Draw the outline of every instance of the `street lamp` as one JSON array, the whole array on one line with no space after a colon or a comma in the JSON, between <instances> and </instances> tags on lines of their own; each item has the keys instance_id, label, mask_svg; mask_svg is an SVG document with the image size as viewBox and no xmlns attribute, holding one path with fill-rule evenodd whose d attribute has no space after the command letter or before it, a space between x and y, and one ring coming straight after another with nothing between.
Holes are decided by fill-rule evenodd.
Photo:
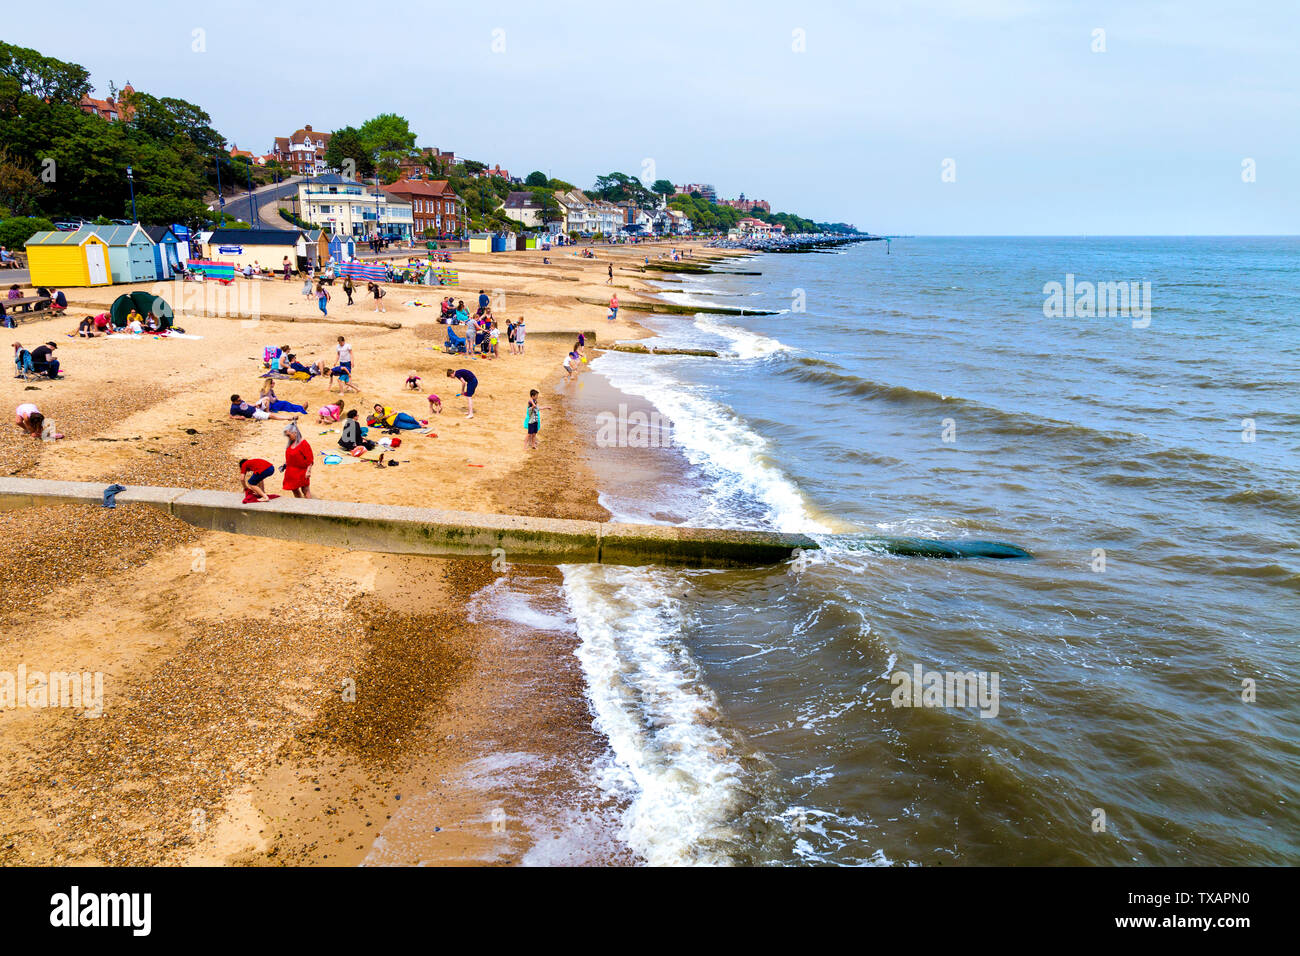
<instances>
[{"instance_id":1,"label":"street lamp","mask_svg":"<svg viewBox=\"0 0 1300 956\"><path fill-rule=\"evenodd\" d=\"M215 163L216 167L218 190L218 202L220 213L220 223L223 230L225 225L224 211L225 201L221 183L220 170L220 156L218 156Z\"/></svg>"},{"instance_id":2,"label":"street lamp","mask_svg":"<svg viewBox=\"0 0 1300 956\"><path fill-rule=\"evenodd\" d=\"M136 206L134 197L133 180L133 169L129 164L126 169L130 191L132 210L132 222L138 222L136 214Z\"/></svg>"}]
</instances>

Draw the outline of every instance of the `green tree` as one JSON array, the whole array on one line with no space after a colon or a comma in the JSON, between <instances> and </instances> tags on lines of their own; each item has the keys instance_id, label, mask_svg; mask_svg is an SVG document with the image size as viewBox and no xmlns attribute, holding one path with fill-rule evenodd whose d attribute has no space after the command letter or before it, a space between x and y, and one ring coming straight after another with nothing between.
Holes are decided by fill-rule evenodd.
<instances>
[{"instance_id":1,"label":"green tree","mask_svg":"<svg viewBox=\"0 0 1300 956\"><path fill-rule=\"evenodd\" d=\"M540 171L533 171L525 178L525 185L529 187L545 187L548 183L548 177Z\"/></svg>"},{"instance_id":2,"label":"green tree","mask_svg":"<svg viewBox=\"0 0 1300 956\"><path fill-rule=\"evenodd\" d=\"M658 179L652 185L651 190L658 194L666 196L672 195L677 190L672 182L664 179Z\"/></svg>"},{"instance_id":3,"label":"green tree","mask_svg":"<svg viewBox=\"0 0 1300 956\"><path fill-rule=\"evenodd\" d=\"M410 129L408 122L405 118L393 113L384 113L366 121L358 131L363 144L372 155L384 152L400 152L408 154L414 149L416 136Z\"/></svg>"},{"instance_id":4,"label":"green tree","mask_svg":"<svg viewBox=\"0 0 1300 956\"><path fill-rule=\"evenodd\" d=\"M20 250L32 235L40 231L50 231L54 229L53 223L47 219L36 217L16 217L7 219L0 224L0 244L11 250Z\"/></svg>"},{"instance_id":5,"label":"green tree","mask_svg":"<svg viewBox=\"0 0 1300 956\"><path fill-rule=\"evenodd\" d=\"M10 77L17 81L20 91L39 99L59 103L75 103L90 91L89 72L78 64L65 62L41 54L36 50L16 46L0 41L0 73Z\"/></svg>"},{"instance_id":6,"label":"green tree","mask_svg":"<svg viewBox=\"0 0 1300 956\"><path fill-rule=\"evenodd\" d=\"M10 215L27 216L38 211L38 201L48 190L44 183L25 165L11 158L7 149L0 147L0 205L8 209Z\"/></svg>"},{"instance_id":7,"label":"green tree","mask_svg":"<svg viewBox=\"0 0 1300 956\"><path fill-rule=\"evenodd\" d=\"M368 178L374 175L374 166L373 155L366 145L360 131L350 125L333 132L325 152L325 161L327 166L337 172L347 173L364 178Z\"/></svg>"},{"instance_id":8,"label":"green tree","mask_svg":"<svg viewBox=\"0 0 1300 956\"><path fill-rule=\"evenodd\" d=\"M146 196L137 197L136 203L139 220L142 224L155 225L168 225L179 223L192 228L200 226L214 219L214 213L200 200L190 198L171 196Z\"/></svg>"}]
</instances>

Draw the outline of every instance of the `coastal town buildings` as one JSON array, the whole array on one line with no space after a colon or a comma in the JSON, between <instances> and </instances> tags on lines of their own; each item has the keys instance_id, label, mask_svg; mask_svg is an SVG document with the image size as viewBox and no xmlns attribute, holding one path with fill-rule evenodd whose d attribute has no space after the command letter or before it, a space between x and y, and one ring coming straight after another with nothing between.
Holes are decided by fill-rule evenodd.
<instances>
[{"instance_id":1,"label":"coastal town buildings","mask_svg":"<svg viewBox=\"0 0 1300 956\"><path fill-rule=\"evenodd\" d=\"M674 195L689 195L692 193L699 193L702 198L711 203L717 203L717 194L715 189L711 184L699 183L687 183L689 184L679 185L675 187L677 191Z\"/></svg>"},{"instance_id":2,"label":"coastal town buildings","mask_svg":"<svg viewBox=\"0 0 1300 956\"><path fill-rule=\"evenodd\" d=\"M728 233L729 237L736 238L766 237L783 235L785 230L784 225L767 223L754 218L743 218Z\"/></svg>"},{"instance_id":3,"label":"coastal town buildings","mask_svg":"<svg viewBox=\"0 0 1300 956\"><path fill-rule=\"evenodd\" d=\"M326 169L325 152L331 137L331 133L317 132L308 124L287 137L276 137L270 156L297 174L309 176L324 173Z\"/></svg>"},{"instance_id":4,"label":"coastal town buildings","mask_svg":"<svg viewBox=\"0 0 1300 956\"><path fill-rule=\"evenodd\" d=\"M460 233L467 219L464 213L464 202L459 198L446 180L401 179L383 188L384 192L398 202L410 203L412 209L413 225L413 234L418 237L428 232L437 235L455 235Z\"/></svg>"},{"instance_id":5,"label":"coastal town buildings","mask_svg":"<svg viewBox=\"0 0 1300 956\"><path fill-rule=\"evenodd\" d=\"M301 218L333 234L363 238L375 234L412 238L414 227L413 204L407 201L332 173L319 176L298 185L298 210Z\"/></svg>"},{"instance_id":6,"label":"coastal town buildings","mask_svg":"<svg viewBox=\"0 0 1300 956\"><path fill-rule=\"evenodd\" d=\"M130 97L134 90L129 81L120 91L117 98L111 96L105 99L99 99L84 95L78 102L79 107L83 113L98 116L111 122L122 121L128 121L132 118L134 111L129 102Z\"/></svg>"},{"instance_id":7,"label":"coastal town buildings","mask_svg":"<svg viewBox=\"0 0 1300 956\"><path fill-rule=\"evenodd\" d=\"M563 215L563 230L568 233L592 234L596 231L594 214L591 210L591 201L580 189L558 190L555 194Z\"/></svg>"},{"instance_id":8,"label":"coastal town buildings","mask_svg":"<svg viewBox=\"0 0 1300 956\"><path fill-rule=\"evenodd\" d=\"M454 152L441 150L435 147L421 147L413 156L399 160L398 167L403 179L435 178L446 175L457 162Z\"/></svg>"},{"instance_id":9,"label":"coastal town buildings","mask_svg":"<svg viewBox=\"0 0 1300 956\"><path fill-rule=\"evenodd\" d=\"M531 192L523 191L513 191L508 195L502 208L503 215L515 220L530 228L536 228L542 226L544 210L542 203Z\"/></svg>"},{"instance_id":10,"label":"coastal town buildings","mask_svg":"<svg viewBox=\"0 0 1300 956\"><path fill-rule=\"evenodd\" d=\"M747 199L743 192L738 199L730 200L721 200L718 204L724 206L735 208L741 211L751 213L757 210L766 213L771 213L770 204L764 200Z\"/></svg>"}]
</instances>

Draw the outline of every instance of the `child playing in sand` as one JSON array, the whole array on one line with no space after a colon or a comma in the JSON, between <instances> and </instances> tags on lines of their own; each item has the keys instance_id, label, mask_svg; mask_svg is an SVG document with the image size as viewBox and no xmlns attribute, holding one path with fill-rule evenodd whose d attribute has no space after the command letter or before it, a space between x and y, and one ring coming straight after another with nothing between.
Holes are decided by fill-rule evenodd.
<instances>
[{"instance_id":1,"label":"child playing in sand","mask_svg":"<svg viewBox=\"0 0 1300 956\"><path fill-rule=\"evenodd\" d=\"M525 415L524 424L526 431L526 446L531 449L537 449L537 435L540 429L540 416L539 393L537 389L531 389Z\"/></svg>"},{"instance_id":2,"label":"child playing in sand","mask_svg":"<svg viewBox=\"0 0 1300 956\"><path fill-rule=\"evenodd\" d=\"M39 440L45 436L46 428L45 418L36 405L31 403L18 404L15 411L16 419L15 424L25 433ZM53 430L53 423L49 425L49 439L54 440L62 439L64 435Z\"/></svg>"},{"instance_id":3,"label":"child playing in sand","mask_svg":"<svg viewBox=\"0 0 1300 956\"><path fill-rule=\"evenodd\" d=\"M343 413L344 401L341 397L336 403L323 405L318 409L318 419L320 424L339 422Z\"/></svg>"},{"instance_id":4,"label":"child playing in sand","mask_svg":"<svg viewBox=\"0 0 1300 956\"><path fill-rule=\"evenodd\" d=\"M351 373L349 369L340 366L331 370L331 378L337 378L339 385L339 393L341 397L347 391L360 392L360 389L350 382L350 377Z\"/></svg>"},{"instance_id":5,"label":"child playing in sand","mask_svg":"<svg viewBox=\"0 0 1300 956\"><path fill-rule=\"evenodd\" d=\"M574 376L576 367L579 362L579 357L575 351L571 351L566 356L562 364L567 376L571 380Z\"/></svg>"},{"instance_id":6,"label":"child playing in sand","mask_svg":"<svg viewBox=\"0 0 1300 956\"><path fill-rule=\"evenodd\" d=\"M430 394L428 397L428 401L431 414L442 414L442 403L439 396L435 394Z\"/></svg>"},{"instance_id":7,"label":"child playing in sand","mask_svg":"<svg viewBox=\"0 0 1300 956\"><path fill-rule=\"evenodd\" d=\"M418 390L421 377L415 372L413 370L406 380L405 384L406 388L413 390Z\"/></svg>"}]
</instances>

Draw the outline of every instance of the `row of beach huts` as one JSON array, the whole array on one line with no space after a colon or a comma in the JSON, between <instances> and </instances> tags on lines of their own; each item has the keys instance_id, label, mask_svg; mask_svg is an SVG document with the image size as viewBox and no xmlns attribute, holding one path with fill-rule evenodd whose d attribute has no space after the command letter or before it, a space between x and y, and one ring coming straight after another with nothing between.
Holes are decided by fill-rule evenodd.
<instances>
[{"instance_id":1,"label":"row of beach huts","mask_svg":"<svg viewBox=\"0 0 1300 956\"><path fill-rule=\"evenodd\" d=\"M319 230L223 229L194 233L182 226L150 226L134 225L84 225L73 231L44 231L34 234L25 245L32 286L75 287L170 280L187 263L220 264L238 270L249 264L278 272L286 256L296 270L322 268L327 262L349 262L356 256L356 240Z\"/></svg>"}]
</instances>

